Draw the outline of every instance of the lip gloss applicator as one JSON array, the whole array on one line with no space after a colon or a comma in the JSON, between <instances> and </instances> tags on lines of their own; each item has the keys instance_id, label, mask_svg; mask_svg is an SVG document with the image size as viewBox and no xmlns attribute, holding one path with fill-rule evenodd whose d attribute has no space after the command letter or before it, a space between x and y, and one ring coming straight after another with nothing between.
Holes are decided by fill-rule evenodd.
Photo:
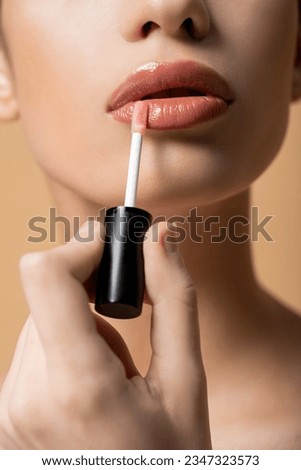
<instances>
[{"instance_id":1,"label":"lip gloss applicator","mask_svg":"<svg viewBox=\"0 0 301 470\"><path fill-rule=\"evenodd\" d=\"M142 101L137 101L134 107L132 119L132 140L124 206L119 206L111 208L106 211L105 223L106 235L103 256L98 270L97 279L95 309L98 313L110 317L124 319L134 318L141 315L144 290L144 274L143 241L145 234L152 222L152 216L145 210L135 207L136 201L143 137L146 130L148 119L148 105Z\"/></svg>"}]
</instances>

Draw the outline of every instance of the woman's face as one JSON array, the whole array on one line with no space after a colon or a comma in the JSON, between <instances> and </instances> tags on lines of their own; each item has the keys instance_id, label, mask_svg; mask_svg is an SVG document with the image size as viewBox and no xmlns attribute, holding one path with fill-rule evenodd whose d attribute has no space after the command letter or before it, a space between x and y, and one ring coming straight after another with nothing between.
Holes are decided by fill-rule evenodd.
<instances>
[{"instance_id":1,"label":"woman's face","mask_svg":"<svg viewBox=\"0 0 301 470\"><path fill-rule=\"evenodd\" d=\"M223 115L189 129L171 130L149 130L145 137L139 185L138 205L156 214L168 207L192 206L211 203L242 191L267 167L279 149L286 129L295 56L298 21L296 0L158 0L3 0L3 26L22 124L35 159L50 178L100 206L111 206L123 203L128 163L130 140L130 125L115 121L107 111L112 92L136 69L152 62L174 62L180 60L189 60L209 66L225 78L234 93L234 101ZM189 17L198 34L197 39L190 36L181 25Z\"/></svg>"}]
</instances>

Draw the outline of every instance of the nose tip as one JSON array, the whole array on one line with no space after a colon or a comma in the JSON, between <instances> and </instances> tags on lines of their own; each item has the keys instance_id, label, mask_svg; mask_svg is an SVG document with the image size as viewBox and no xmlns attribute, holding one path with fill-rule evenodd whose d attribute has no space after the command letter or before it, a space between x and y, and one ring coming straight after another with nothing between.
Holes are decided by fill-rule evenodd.
<instances>
[{"instance_id":1,"label":"nose tip","mask_svg":"<svg viewBox=\"0 0 301 470\"><path fill-rule=\"evenodd\" d=\"M137 41L146 38L155 33L179 39L200 40L208 34L210 28L210 24L208 12L203 0L141 0L137 1L137 6L136 10L126 11L122 21L122 33L125 39L129 41Z\"/></svg>"}]
</instances>

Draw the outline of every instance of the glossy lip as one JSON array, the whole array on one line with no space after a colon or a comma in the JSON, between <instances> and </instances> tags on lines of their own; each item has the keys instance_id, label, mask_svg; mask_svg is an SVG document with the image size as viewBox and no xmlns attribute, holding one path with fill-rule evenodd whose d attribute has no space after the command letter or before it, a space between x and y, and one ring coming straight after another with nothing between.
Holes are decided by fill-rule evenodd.
<instances>
[{"instance_id":1,"label":"glossy lip","mask_svg":"<svg viewBox=\"0 0 301 470\"><path fill-rule=\"evenodd\" d=\"M217 117L226 112L229 106L234 100L234 95L227 82L217 72L210 68L192 61L180 61L176 62L151 62L139 68L124 81L113 94L107 110L115 120L125 123L130 125L135 101L143 100L148 104L149 110L148 128L161 130L172 129L188 128Z\"/></svg>"}]
</instances>

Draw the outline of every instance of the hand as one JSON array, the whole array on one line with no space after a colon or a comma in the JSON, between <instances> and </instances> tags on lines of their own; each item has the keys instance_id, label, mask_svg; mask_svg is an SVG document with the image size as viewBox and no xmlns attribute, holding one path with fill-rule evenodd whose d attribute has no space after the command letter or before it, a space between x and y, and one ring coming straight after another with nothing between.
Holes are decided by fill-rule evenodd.
<instances>
[{"instance_id":1,"label":"hand","mask_svg":"<svg viewBox=\"0 0 301 470\"><path fill-rule=\"evenodd\" d=\"M200 350L199 327L195 291L175 246L163 243L168 229L164 223L159 225L159 243L153 241L149 231L144 247L146 283L149 297L153 306L151 340L153 352L149 369L145 378L139 375L127 348L119 334L104 320L90 311L87 292L83 286L96 269L103 251L103 243L99 236L100 224L94 223L94 240L83 244L73 239L69 243L46 252L38 252L25 255L20 264L22 283L31 313L20 335L13 361L0 395L0 448L9 449L211 449L207 401L206 380ZM88 225L81 227L82 238L87 233Z\"/></svg>"}]
</instances>

